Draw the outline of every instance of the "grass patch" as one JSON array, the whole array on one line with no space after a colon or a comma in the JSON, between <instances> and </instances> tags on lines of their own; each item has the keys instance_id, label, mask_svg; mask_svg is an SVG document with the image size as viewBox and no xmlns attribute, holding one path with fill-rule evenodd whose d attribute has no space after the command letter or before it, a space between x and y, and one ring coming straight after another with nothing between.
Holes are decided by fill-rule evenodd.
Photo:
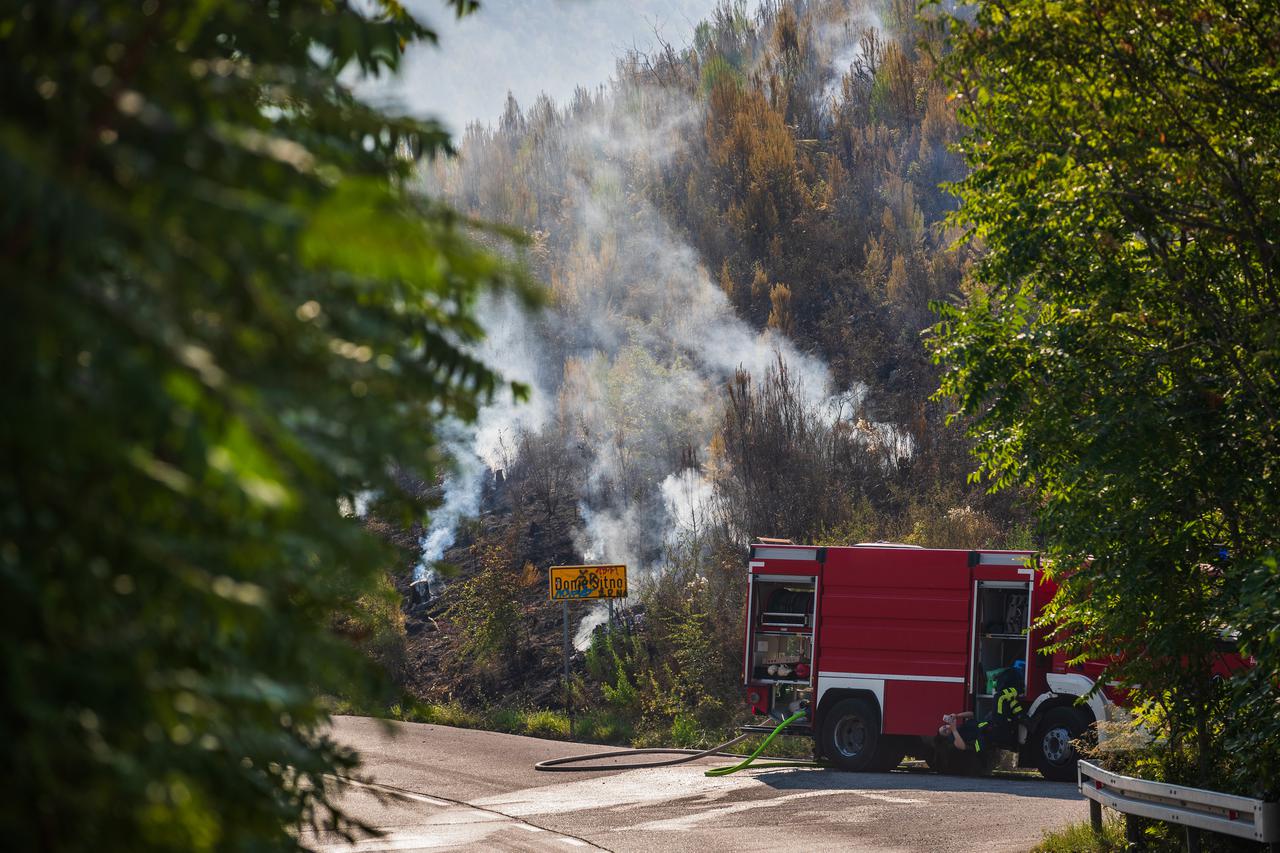
<instances>
[{"instance_id":1,"label":"grass patch","mask_svg":"<svg viewBox=\"0 0 1280 853\"><path fill-rule=\"evenodd\" d=\"M316 699L328 714L336 716L341 715L370 716L367 709L356 704L346 697L342 697L326 694L322 694Z\"/></svg>"},{"instance_id":2,"label":"grass patch","mask_svg":"<svg viewBox=\"0 0 1280 853\"><path fill-rule=\"evenodd\" d=\"M678 715L669 728L642 730L632 737L630 743L637 748L652 747L677 747L693 749L707 749L729 741L740 733L735 730L717 728L705 729L697 725L689 718ZM809 761L814 756L814 742L811 737L803 735L786 735L785 731L775 737L761 756ZM750 737L730 747L729 752L737 754L751 754L769 734L753 733Z\"/></svg>"},{"instance_id":3,"label":"grass patch","mask_svg":"<svg viewBox=\"0 0 1280 853\"><path fill-rule=\"evenodd\" d=\"M681 715L677 715L672 723L668 739L671 746L688 749L693 748L707 748L702 745L707 740L707 736L692 718Z\"/></svg>"},{"instance_id":4,"label":"grass patch","mask_svg":"<svg viewBox=\"0 0 1280 853\"><path fill-rule=\"evenodd\" d=\"M806 736L786 736L785 733L775 737L763 754L774 757L802 760L813 759L815 747L813 738ZM734 747L733 751L751 753L766 735L761 733L756 739L748 740Z\"/></svg>"},{"instance_id":5,"label":"grass patch","mask_svg":"<svg viewBox=\"0 0 1280 853\"><path fill-rule=\"evenodd\" d=\"M506 733L519 734L525 733L525 712L515 708L491 708L483 715L483 728Z\"/></svg>"},{"instance_id":6,"label":"grass patch","mask_svg":"<svg viewBox=\"0 0 1280 853\"><path fill-rule=\"evenodd\" d=\"M397 703L390 706L383 716L392 719L408 722L428 723L463 728L483 728L483 721L481 716L456 703L421 703L401 704Z\"/></svg>"},{"instance_id":7,"label":"grass patch","mask_svg":"<svg viewBox=\"0 0 1280 853\"><path fill-rule=\"evenodd\" d=\"M523 716L524 734L537 737L567 739L569 735L569 721L567 715L560 712L545 710L525 712Z\"/></svg>"},{"instance_id":8,"label":"grass patch","mask_svg":"<svg viewBox=\"0 0 1280 853\"><path fill-rule=\"evenodd\" d=\"M1032 853L1110 853L1127 850L1123 818L1118 815L1107 814L1104 820L1102 833L1095 833L1088 821L1072 825L1060 830L1047 832L1041 842L1032 849Z\"/></svg>"},{"instance_id":9,"label":"grass patch","mask_svg":"<svg viewBox=\"0 0 1280 853\"><path fill-rule=\"evenodd\" d=\"M635 737L634 727L629 721L615 712L607 709L588 711L575 718L574 739L593 742L628 746L633 744Z\"/></svg>"},{"instance_id":10,"label":"grass patch","mask_svg":"<svg viewBox=\"0 0 1280 853\"><path fill-rule=\"evenodd\" d=\"M1060 830L1046 833L1040 843L1030 853L1118 853L1129 850L1125 836L1125 816L1106 808L1102 833L1094 833L1089 822L1074 824ZM1154 820L1139 819L1142 833L1142 849L1148 853L1181 853L1185 848L1185 831L1183 827ZM1237 853L1241 851L1259 849L1258 845L1228 836L1205 832L1201 836L1202 849L1208 853Z\"/></svg>"},{"instance_id":11,"label":"grass patch","mask_svg":"<svg viewBox=\"0 0 1280 853\"><path fill-rule=\"evenodd\" d=\"M406 703L392 704L381 713L367 714L407 722L428 723L462 728L486 730L534 737L569 740L569 721L565 712L556 710L510 707L493 707L482 710L469 709L457 703ZM574 717L573 740L630 746L634 736L633 727L624 719L609 710L585 712Z\"/></svg>"}]
</instances>

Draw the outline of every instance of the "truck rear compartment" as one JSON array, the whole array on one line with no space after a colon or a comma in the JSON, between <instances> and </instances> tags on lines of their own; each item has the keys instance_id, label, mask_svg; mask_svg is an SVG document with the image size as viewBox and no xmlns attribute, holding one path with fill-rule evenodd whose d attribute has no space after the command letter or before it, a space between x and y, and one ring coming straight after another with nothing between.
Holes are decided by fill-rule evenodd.
<instances>
[{"instance_id":1,"label":"truck rear compartment","mask_svg":"<svg viewBox=\"0 0 1280 853\"><path fill-rule=\"evenodd\" d=\"M753 577L750 593L747 680L763 693L755 704L757 710L774 712L774 716L784 716L804 702L812 701L814 675L813 668L813 651L817 578L804 576L788 577Z\"/></svg>"},{"instance_id":2,"label":"truck rear compartment","mask_svg":"<svg viewBox=\"0 0 1280 853\"><path fill-rule=\"evenodd\" d=\"M996 687L1019 660L1023 668L1017 679L1020 683L1024 676L1028 650L1030 615L1030 582L976 581L975 586L975 605L972 678L974 709L979 719L989 718L994 709ZM1024 692L1026 684L1019 683L1019 694Z\"/></svg>"}]
</instances>

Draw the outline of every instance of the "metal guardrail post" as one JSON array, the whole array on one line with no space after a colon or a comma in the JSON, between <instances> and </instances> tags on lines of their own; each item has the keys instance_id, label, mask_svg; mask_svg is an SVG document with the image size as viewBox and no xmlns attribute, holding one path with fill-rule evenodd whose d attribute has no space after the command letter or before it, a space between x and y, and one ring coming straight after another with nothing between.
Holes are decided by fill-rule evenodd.
<instances>
[{"instance_id":1,"label":"metal guardrail post","mask_svg":"<svg viewBox=\"0 0 1280 853\"><path fill-rule=\"evenodd\" d=\"M1138 818L1132 814L1125 814L1125 836L1128 850L1139 850L1145 847L1141 827Z\"/></svg>"}]
</instances>

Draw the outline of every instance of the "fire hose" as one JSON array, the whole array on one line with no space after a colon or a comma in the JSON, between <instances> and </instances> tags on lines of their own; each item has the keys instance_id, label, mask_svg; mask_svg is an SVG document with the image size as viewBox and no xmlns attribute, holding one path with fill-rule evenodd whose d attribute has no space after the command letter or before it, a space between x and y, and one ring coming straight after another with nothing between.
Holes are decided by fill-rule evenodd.
<instances>
[{"instance_id":1,"label":"fire hose","mask_svg":"<svg viewBox=\"0 0 1280 853\"><path fill-rule=\"evenodd\" d=\"M628 749L578 755L546 760L535 764L535 770L553 772L576 772L652 768L676 765L715 755L743 758L743 756L725 752L726 749L750 737L755 733L749 732L706 750L663 748ZM752 753L737 765L710 769L704 775L713 777L725 776L739 771L753 764L757 758L787 726L806 715L807 711L801 710L786 719L775 728ZM675 755L679 758L645 762L628 762L597 766L580 766L588 762L625 756L654 755ZM758 768L775 767L808 767L819 766L816 761L794 760L770 760L754 765Z\"/></svg>"}]
</instances>

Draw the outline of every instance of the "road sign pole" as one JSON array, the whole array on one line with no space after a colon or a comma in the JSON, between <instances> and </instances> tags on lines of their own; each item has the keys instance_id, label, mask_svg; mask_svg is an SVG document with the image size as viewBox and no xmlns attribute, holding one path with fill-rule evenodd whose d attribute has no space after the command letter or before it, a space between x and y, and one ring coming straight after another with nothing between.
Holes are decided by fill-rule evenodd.
<instances>
[{"instance_id":1,"label":"road sign pole","mask_svg":"<svg viewBox=\"0 0 1280 853\"><path fill-rule=\"evenodd\" d=\"M565 702L569 726L569 738L573 738L573 712L570 685L570 674L569 669L570 655L569 632L569 608L567 600L562 600L563 628L564 681Z\"/></svg>"}]
</instances>

